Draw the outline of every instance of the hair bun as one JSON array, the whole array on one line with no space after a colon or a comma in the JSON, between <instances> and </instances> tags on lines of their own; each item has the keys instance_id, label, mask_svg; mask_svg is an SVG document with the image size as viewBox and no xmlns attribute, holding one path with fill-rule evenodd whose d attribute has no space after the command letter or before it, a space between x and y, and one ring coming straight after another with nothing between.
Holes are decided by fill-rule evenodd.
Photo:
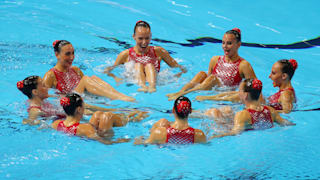
<instances>
[{"instance_id":1,"label":"hair bun","mask_svg":"<svg viewBox=\"0 0 320 180\"><path fill-rule=\"evenodd\" d=\"M241 30L238 28L233 28L232 30L237 31L241 36Z\"/></svg>"},{"instance_id":2,"label":"hair bun","mask_svg":"<svg viewBox=\"0 0 320 180\"><path fill-rule=\"evenodd\" d=\"M260 80L256 79L255 78L252 82L252 88L254 89L261 90L262 88L262 82Z\"/></svg>"},{"instance_id":3,"label":"hair bun","mask_svg":"<svg viewBox=\"0 0 320 180\"><path fill-rule=\"evenodd\" d=\"M64 97L60 99L60 103L63 107L71 105L70 104L70 99L68 97Z\"/></svg>"},{"instance_id":4,"label":"hair bun","mask_svg":"<svg viewBox=\"0 0 320 180\"><path fill-rule=\"evenodd\" d=\"M294 70L296 70L298 66L297 61L294 59L290 59L289 61L292 66Z\"/></svg>"},{"instance_id":5,"label":"hair bun","mask_svg":"<svg viewBox=\"0 0 320 180\"><path fill-rule=\"evenodd\" d=\"M182 101L178 104L177 109L177 110L179 113L188 114L189 114L191 110L191 104L187 101Z\"/></svg>"},{"instance_id":6,"label":"hair bun","mask_svg":"<svg viewBox=\"0 0 320 180\"><path fill-rule=\"evenodd\" d=\"M60 40L59 40L55 40L52 45L53 45L54 48L55 46L59 41L60 43Z\"/></svg>"},{"instance_id":7,"label":"hair bun","mask_svg":"<svg viewBox=\"0 0 320 180\"><path fill-rule=\"evenodd\" d=\"M17 83L17 87L18 89L22 89L24 86L24 84L23 79L22 81L18 81Z\"/></svg>"}]
</instances>

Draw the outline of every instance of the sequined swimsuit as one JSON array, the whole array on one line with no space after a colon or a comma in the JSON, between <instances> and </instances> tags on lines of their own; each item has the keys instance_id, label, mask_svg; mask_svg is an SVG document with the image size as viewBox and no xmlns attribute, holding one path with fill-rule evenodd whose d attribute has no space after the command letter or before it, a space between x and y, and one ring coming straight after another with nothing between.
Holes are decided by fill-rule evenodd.
<instances>
[{"instance_id":1,"label":"sequined swimsuit","mask_svg":"<svg viewBox=\"0 0 320 180\"><path fill-rule=\"evenodd\" d=\"M279 99L281 95L281 94L283 91L287 91L288 90L293 92L294 96L294 97L296 100L295 96L295 92L293 88L288 88L286 89L280 90L276 93L272 95L268 98L269 104L269 105L277 110L281 110L283 109L281 103L279 103Z\"/></svg>"},{"instance_id":2,"label":"sequined swimsuit","mask_svg":"<svg viewBox=\"0 0 320 180\"><path fill-rule=\"evenodd\" d=\"M56 69L57 68L52 68L51 71L53 71L55 75L57 82L56 89L58 89L62 94L66 94L72 91L79 83L81 79L81 77L73 68L69 68L66 72L62 72Z\"/></svg>"},{"instance_id":3,"label":"sequined swimsuit","mask_svg":"<svg viewBox=\"0 0 320 180\"><path fill-rule=\"evenodd\" d=\"M188 128L184 130L179 130L174 128L170 126L170 127L167 128L167 136L166 143L183 144L187 144L194 143L194 135L195 133L193 128L191 127Z\"/></svg>"},{"instance_id":4,"label":"sequined swimsuit","mask_svg":"<svg viewBox=\"0 0 320 180\"><path fill-rule=\"evenodd\" d=\"M62 109L60 109L57 107L48 102L44 101L41 105L42 106L29 106L27 110L29 113L30 109L35 108L39 109L39 110L44 113L40 116L43 117L54 117L54 116L58 119L59 117L59 119L67 117L64 115L66 114L64 114Z\"/></svg>"},{"instance_id":5,"label":"sequined swimsuit","mask_svg":"<svg viewBox=\"0 0 320 180\"><path fill-rule=\"evenodd\" d=\"M80 123L76 123L68 127L65 126L63 122L64 121L60 121L57 127L57 130L60 131L64 132L64 133L72 135L76 135L77 131L77 127L79 124Z\"/></svg>"},{"instance_id":6,"label":"sequined swimsuit","mask_svg":"<svg viewBox=\"0 0 320 180\"><path fill-rule=\"evenodd\" d=\"M137 63L141 63L141 64L145 65L150 63L154 65L154 66L158 73L160 70L160 61L158 59L154 49L154 46L149 46L149 49L147 53L143 55L140 55L135 52L134 47L130 48L129 51L129 61L133 61Z\"/></svg>"},{"instance_id":7,"label":"sequined swimsuit","mask_svg":"<svg viewBox=\"0 0 320 180\"><path fill-rule=\"evenodd\" d=\"M264 106L262 110L261 111L257 111L252 109L247 109L251 116L251 123L252 129L250 129L248 130L267 129L273 127L273 121L271 115L271 113L267 106Z\"/></svg>"},{"instance_id":8,"label":"sequined swimsuit","mask_svg":"<svg viewBox=\"0 0 320 180\"><path fill-rule=\"evenodd\" d=\"M240 77L239 67L240 63L244 59L240 58L236 61L231 63L226 62L225 60L225 56L220 56L217 63L213 69L212 74L216 76L224 86L235 86L239 85L242 79L241 75Z\"/></svg>"}]
</instances>

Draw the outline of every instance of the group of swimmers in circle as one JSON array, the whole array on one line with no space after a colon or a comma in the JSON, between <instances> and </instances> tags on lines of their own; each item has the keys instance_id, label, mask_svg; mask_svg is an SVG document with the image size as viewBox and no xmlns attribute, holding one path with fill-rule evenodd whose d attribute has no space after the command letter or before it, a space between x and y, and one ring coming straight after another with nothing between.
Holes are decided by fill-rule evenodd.
<instances>
[{"instance_id":1,"label":"group of swimmers in circle","mask_svg":"<svg viewBox=\"0 0 320 180\"><path fill-rule=\"evenodd\" d=\"M261 93L263 84L256 76L250 63L238 55L238 50L241 45L241 31L237 27L224 33L222 41L223 56L213 56L210 61L208 73L201 71L186 84L178 92L167 94L168 100L175 100L172 112L176 121L171 122L166 119L161 119L152 126L149 137L145 139L141 137L135 139L135 144L154 144L173 143L178 144L203 143L213 138L235 135L247 130L272 128L274 123L285 126L295 124L281 117L278 113L290 113L296 101L295 93L291 81L298 63L293 59L282 59L274 63L269 77L273 82L273 87L278 87L279 91L265 100ZM126 95L118 91L109 84L97 76L90 76L84 75L80 68L72 65L74 58L74 49L71 43L65 40L58 40L53 42L53 47L57 62L42 78L38 76L30 76L17 83L18 89L29 98L28 118L23 120L24 124L36 125L40 123L39 117L56 117L51 126L55 129L71 135L83 136L107 144L126 142L130 140L123 138L112 140L113 132L112 128L123 126L132 121L136 122L148 117L148 113L140 110L127 108L117 109L104 108L92 105L86 104L81 96L84 92L99 96L103 96L115 100L134 102L135 98ZM172 68L178 68L182 71L175 76L179 76L187 72L186 68L177 63L163 47L149 46L151 39L151 27L146 21L138 21L134 28L133 38L136 42L135 46L120 52L113 66L107 67L104 72L118 82L122 80L111 72L115 67L128 62L134 62L135 76L139 87L138 91L152 93L156 91L157 75L160 70L161 59ZM229 118L232 127L227 132L207 138L203 131L189 126L188 118L192 111L191 101L185 95L193 91L208 90L221 86L238 88L238 91L231 91L211 96L196 96L197 101L208 100L241 102L246 106L243 110L236 113L228 106L206 110L203 115L214 118L217 123L225 124ZM60 96L60 104L64 110L61 110L45 100L49 97L48 88L55 88ZM92 115L88 123L81 123L84 114Z\"/></svg>"}]
</instances>

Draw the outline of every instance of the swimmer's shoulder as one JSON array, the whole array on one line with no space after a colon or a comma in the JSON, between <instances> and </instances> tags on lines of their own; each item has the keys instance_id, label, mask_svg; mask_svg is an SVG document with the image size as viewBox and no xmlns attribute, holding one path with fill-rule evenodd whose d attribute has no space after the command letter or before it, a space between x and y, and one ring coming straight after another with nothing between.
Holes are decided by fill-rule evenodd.
<instances>
[{"instance_id":1,"label":"swimmer's shoulder","mask_svg":"<svg viewBox=\"0 0 320 180\"><path fill-rule=\"evenodd\" d=\"M58 124L63 120L55 120L51 125L51 126L53 129L57 129Z\"/></svg>"},{"instance_id":2,"label":"swimmer's shoulder","mask_svg":"<svg viewBox=\"0 0 320 180\"><path fill-rule=\"evenodd\" d=\"M149 139L150 142L148 143L164 143L166 142L167 134L167 128L165 127L158 127L154 129L151 133Z\"/></svg>"},{"instance_id":3,"label":"swimmer's shoulder","mask_svg":"<svg viewBox=\"0 0 320 180\"><path fill-rule=\"evenodd\" d=\"M198 129L194 129L195 137L194 141L197 143L202 143L206 142L206 136L202 130Z\"/></svg>"},{"instance_id":4,"label":"swimmer's shoulder","mask_svg":"<svg viewBox=\"0 0 320 180\"><path fill-rule=\"evenodd\" d=\"M214 68L218 61L220 56L213 56L210 61L209 66L210 71L213 67Z\"/></svg>"},{"instance_id":5,"label":"swimmer's shoulder","mask_svg":"<svg viewBox=\"0 0 320 180\"><path fill-rule=\"evenodd\" d=\"M90 138L96 136L97 136L96 130L91 124L87 123L82 123L78 125L77 128L77 135L82 136L86 136Z\"/></svg>"},{"instance_id":6,"label":"swimmer's shoulder","mask_svg":"<svg viewBox=\"0 0 320 180\"><path fill-rule=\"evenodd\" d=\"M84 75L80 68L76 66L72 66L71 68L79 75L82 77Z\"/></svg>"},{"instance_id":7,"label":"swimmer's shoulder","mask_svg":"<svg viewBox=\"0 0 320 180\"><path fill-rule=\"evenodd\" d=\"M114 65L118 65L123 64L127 62L128 62L129 53L129 49L127 49L119 53L115 62Z\"/></svg>"},{"instance_id":8,"label":"swimmer's shoulder","mask_svg":"<svg viewBox=\"0 0 320 180\"><path fill-rule=\"evenodd\" d=\"M153 46L154 48L154 50L157 56L163 57L169 55L169 52L167 50L160 46Z\"/></svg>"},{"instance_id":9,"label":"swimmer's shoulder","mask_svg":"<svg viewBox=\"0 0 320 180\"><path fill-rule=\"evenodd\" d=\"M240 111L235 114L234 122L237 123L247 123L251 124L251 116L248 110L249 109L245 109L241 111Z\"/></svg>"}]
</instances>

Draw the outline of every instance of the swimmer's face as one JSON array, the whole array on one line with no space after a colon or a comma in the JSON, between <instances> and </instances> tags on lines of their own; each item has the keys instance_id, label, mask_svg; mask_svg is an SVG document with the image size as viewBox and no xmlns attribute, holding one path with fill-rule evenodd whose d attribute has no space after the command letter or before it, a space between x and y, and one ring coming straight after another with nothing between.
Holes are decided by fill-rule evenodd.
<instances>
[{"instance_id":1,"label":"swimmer's face","mask_svg":"<svg viewBox=\"0 0 320 180\"><path fill-rule=\"evenodd\" d=\"M136 47L140 53L146 53L147 48L151 40L151 32L149 28L143 27L139 26L141 27L137 27L134 35L133 36L136 42Z\"/></svg>"},{"instance_id":2,"label":"swimmer's face","mask_svg":"<svg viewBox=\"0 0 320 180\"><path fill-rule=\"evenodd\" d=\"M224 54L229 57L232 57L238 53L238 50L241 44L241 42L238 42L234 34L224 34L222 41L222 47L224 51Z\"/></svg>"},{"instance_id":3,"label":"swimmer's face","mask_svg":"<svg viewBox=\"0 0 320 180\"><path fill-rule=\"evenodd\" d=\"M271 73L270 73L269 77L273 82L273 86L276 87L280 87L280 86L283 82L285 79L285 74L281 72L282 65L280 63L276 62L272 67Z\"/></svg>"},{"instance_id":4,"label":"swimmer's face","mask_svg":"<svg viewBox=\"0 0 320 180\"><path fill-rule=\"evenodd\" d=\"M59 61L63 67L70 67L72 65L74 58L74 49L72 45L70 44L68 44L62 47L61 48L60 54L56 52L56 56Z\"/></svg>"},{"instance_id":5,"label":"swimmer's face","mask_svg":"<svg viewBox=\"0 0 320 180\"><path fill-rule=\"evenodd\" d=\"M38 83L37 88L37 94L41 99L45 99L49 97L48 93L48 89L44 84L44 83L40 77L37 82Z\"/></svg>"},{"instance_id":6,"label":"swimmer's face","mask_svg":"<svg viewBox=\"0 0 320 180\"><path fill-rule=\"evenodd\" d=\"M78 111L80 115L83 115L84 113L85 107L83 102L82 105L79 107L77 108L79 108Z\"/></svg>"}]
</instances>

